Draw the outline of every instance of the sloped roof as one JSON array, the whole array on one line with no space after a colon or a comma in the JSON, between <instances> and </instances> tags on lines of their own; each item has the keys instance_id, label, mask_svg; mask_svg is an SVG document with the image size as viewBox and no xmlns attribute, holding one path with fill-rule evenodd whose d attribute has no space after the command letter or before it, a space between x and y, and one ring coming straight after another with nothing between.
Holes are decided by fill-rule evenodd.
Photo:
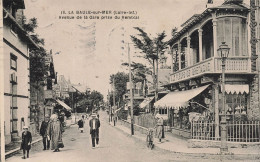
<instances>
[{"instance_id":1,"label":"sloped roof","mask_svg":"<svg viewBox=\"0 0 260 162\"><path fill-rule=\"evenodd\" d=\"M72 85L72 86L75 90L80 92L81 93L85 93L87 89L87 87L83 85L79 84L75 85Z\"/></svg>"}]
</instances>

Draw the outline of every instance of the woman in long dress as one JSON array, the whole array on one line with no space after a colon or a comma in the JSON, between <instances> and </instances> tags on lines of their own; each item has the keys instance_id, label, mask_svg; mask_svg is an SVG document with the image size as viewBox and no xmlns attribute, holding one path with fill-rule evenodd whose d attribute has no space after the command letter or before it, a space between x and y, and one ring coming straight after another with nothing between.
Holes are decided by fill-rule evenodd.
<instances>
[{"instance_id":1,"label":"woman in long dress","mask_svg":"<svg viewBox=\"0 0 260 162\"><path fill-rule=\"evenodd\" d=\"M60 151L59 148L59 141L62 141L62 136L61 123L58 119L58 116L55 114L53 114L50 119L50 121L48 127L48 134L47 132L49 139L50 137L51 143L51 150L54 150L54 152L58 152Z\"/></svg>"}]
</instances>

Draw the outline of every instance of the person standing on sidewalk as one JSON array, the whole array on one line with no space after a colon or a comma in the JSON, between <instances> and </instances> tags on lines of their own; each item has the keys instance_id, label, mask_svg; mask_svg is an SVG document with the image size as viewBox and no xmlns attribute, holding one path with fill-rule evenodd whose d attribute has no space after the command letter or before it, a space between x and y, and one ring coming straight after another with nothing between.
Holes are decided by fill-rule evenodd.
<instances>
[{"instance_id":1,"label":"person standing on sidewalk","mask_svg":"<svg viewBox=\"0 0 260 162\"><path fill-rule=\"evenodd\" d=\"M41 125L40 129L40 133L43 139L43 143L44 149L42 150L47 150L45 149L49 150L50 146L50 140L51 139L47 138L47 130L49 122L49 115L47 114L46 113L45 118ZM46 146L47 144L47 148Z\"/></svg>"},{"instance_id":2,"label":"person standing on sidewalk","mask_svg":"<svg viewBox=\"0 0 260 162\"><path fill-rule=\"evenodd\" d=\"M27 151L27 158L29 158L29 150L31 149L32 137L31 133L28 129L28 126L24 126L23 129L22 137L21 148L23 151L23 157L21 158L26 159L25 155Z\"/></svg>"},{"instance_id":3,"label":"person standing on sidewalk","mask_svg":"<svg viewBox=\"0 0 260 162\"><path fill-rule=\"evenodd\" d=\"M80 119L78 122L79 129L82 134L84 130L84 123L83 119Z\"/></svg>"},{"instance_id":4,"label":"person standing on sidewalk","mask_svg":"<svg viewBox=\"0 0 260 162\"><path fill-rule=\"evenodd\" d=\"M157 122L156 127L157 125L156 131L156 135L159 141L157 142L161 143L161 141L163 133L163 119L158 116L160 115L157 115L156 119L157 117Z\"/></svg>"},{"instance_id":5,"label":"person standing on sidewalk","mask_svg":"<svg viewBox=\"0 0 260 162\"><path fill-rule=\"evenodd\" d=\"M48 129L47 134L51 141L51 150L54 150L54 152L58 152L60 151L59 148L59 142L63 141L62 140L62 129L61 131L62 127L61 122L59 121L57 113L56 113L51 116L50 121L48 125Z\"/></svg>"},{"instance_id":6,"label":"person standing on sidewalk","mask_svg":"<svg viewBox=\"0 0 260 162\"><path fill-rule=\"evenodd\" d=\"M95 148L95 143L97 148L98 147L99 141L99 135L100 121L97 117L95 113L94 113L90 116L92 116L92 119L89 121L90 131L92 142L92 148Z\"/></svg>"}]
</instances>

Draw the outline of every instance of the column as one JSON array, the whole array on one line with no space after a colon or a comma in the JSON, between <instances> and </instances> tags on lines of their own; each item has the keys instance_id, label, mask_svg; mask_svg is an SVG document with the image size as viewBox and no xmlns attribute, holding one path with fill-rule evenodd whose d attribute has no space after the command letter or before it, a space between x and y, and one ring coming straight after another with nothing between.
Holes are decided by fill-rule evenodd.
<instances>
[{"instance_id":1,"label":"column","mask_svg":"<svg viewBox=\"0 0 260 162\"><path fill-rule=\"evenodd\" d=\"M217 48L218 50L217 43L217 22L216 18L213 17L213 21L212 19L213 25L213 39L214 53L214 57L218 57Z\"/></svg>"},{"instance_id":2,"label":"column","mask_svg":"<svg viewBox=\"0 0 260 162\"><path fill-rule=\"evenodd\" d=\"M179 65L179 70L181 70L181 43L179 41L178 46L178 58L179 60L178 59Z\"/></svg>"},{"instance_id":3,"label":"column","mask_svg":"<svg viewBox=\"0 0 260 162\"><path fill-rule=\"evenodd\" d=\"M169 47L170 52L169 50L170 53L171 59L171 75L173 72L173 56L174 48L170 46Z\"/></svg>"},{"instance_id":4,"label":"column","mask_svg":"<svg viewBox=\"0 0 260 162\"><path fill-rule=\"evenodd\" d=\"M191 66L191 60L190 47L190 43L191 39L188 35L187 40L187 55L186 53L187 57L186 56L187 59L187 63L188 67Z\"/></svg>"},{"instance_id":5,"label":"column","mask_svg":"<svg viewBox=\"0 0 260 162\"><path fill-rule=\"evenodd\" d=\"M219 122L219 100L218 96L219 98L219 94L218 85L216 84L212 86L212 93L213 105L215 117L215 135L216 141L219 137L219 125L220 127Z\"/></svg>"},{"instance_id":6,"label":"column","mask_svg":"<svg viewBox=\"0 0 260 162\"><path fill-rule=\"evenodd\" d=\"M203 30L201 29L198 30L199 34L199 62L203 61L202 60L202 34Z\"/></svg>"}]
</instances>

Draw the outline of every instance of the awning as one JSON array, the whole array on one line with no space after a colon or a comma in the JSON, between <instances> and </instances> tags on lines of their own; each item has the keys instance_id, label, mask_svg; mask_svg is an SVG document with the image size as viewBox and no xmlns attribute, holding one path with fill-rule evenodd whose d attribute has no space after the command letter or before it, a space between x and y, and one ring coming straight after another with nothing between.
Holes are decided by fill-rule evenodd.
<instances>
[{"instance_id":1,"label":"awning","mask_svg":"<svg viewBox=\"0 0 260 162\"><path fill-rule=\"evenodd\" d=\"M71 109L68 105L61 101L57 99L56 101L62 106L66 109L68 110L72 110Z\"/></svg>"},{"instance_id":2,"label":"awning","mask_svg":"<svg viewBox=\"0 0 260 162\"><path fill-rule=\"evenodd\" d=\"M249 85L247 84L240 84L242 85L236 84L231 84L233 85L229 84L225 84L225 92L229 94L230 93L232 94L237 93L237 94L239 93L244 94L242 93L247 93L248 95L249 91ZM221 90L222 92L222 87Z\"/></svg>"},{"instance_id":3,"label":"awning","mask_svg":"<svg viewBox=\"0 0 260 162\"><path fill-rule=\"evenodd\" d=\"M171 93L169 93L154 104L156 108L157 107L168 107L178 109L180 107L187 107L188 105L188 101L193 98L195 97L207 88L210 85L207 85L197 88L185 91L169 92Z\"/></svg>"},{"instance_id":4,"label":"awning","mask_svg":"<svg viewBox=\"0 0 260 162\"><path fill-rule=\"evenodd\" d=\"M149 104L154 98L155 97L148 97L146 98L145 98L143 102L138 106L141 108L143 108Z\"/></svg>"}]
</instances>

